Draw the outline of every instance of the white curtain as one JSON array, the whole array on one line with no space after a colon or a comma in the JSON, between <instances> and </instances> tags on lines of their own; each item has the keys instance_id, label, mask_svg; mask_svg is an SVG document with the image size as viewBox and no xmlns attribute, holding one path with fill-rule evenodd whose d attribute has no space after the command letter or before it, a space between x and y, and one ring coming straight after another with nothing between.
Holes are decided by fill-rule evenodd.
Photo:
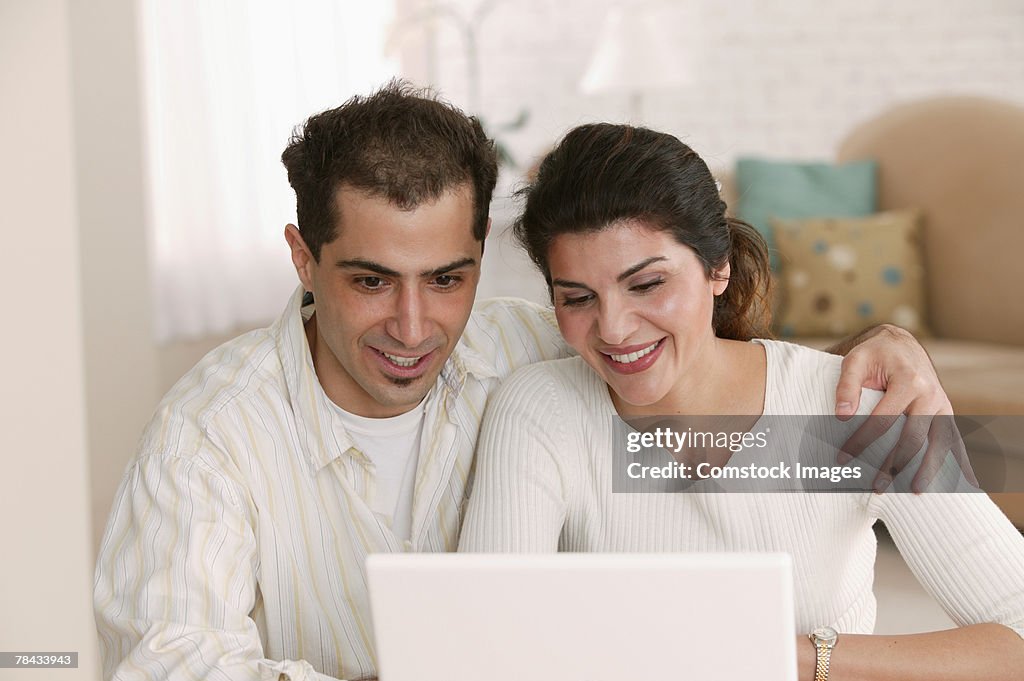
<instances>
[{"instance_id":1,"label":"white curtain","mask_svg":"<svg viewBox=\"0 0 1024 681\"><path fill-rule=\"evenodd\" d=\"M393 12L394 0L303 0L288 2L264 0L142 0L140 5L151 265L154 279L156 336L161 341L202 336L263 324L278 316L297 281L283 236L284 224L295 221L295 202L280 157L293 128L311 114L340 104L354 94L370 92L397 72L397 61L384 55L384 47Z\"/></svg>"}]
</instances>

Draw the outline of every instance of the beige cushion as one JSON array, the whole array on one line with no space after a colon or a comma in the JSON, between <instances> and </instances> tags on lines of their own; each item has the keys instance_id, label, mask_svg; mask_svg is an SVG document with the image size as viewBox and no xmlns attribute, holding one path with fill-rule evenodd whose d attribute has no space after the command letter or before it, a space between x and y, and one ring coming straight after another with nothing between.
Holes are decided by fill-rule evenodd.
<instances>
[{"instance_id":1,"label":"beige cushion","mask_svg":"<svg viewBox=\"0 0 1024 681\"><path fill-rule=\"evenodd\" d=\"M879 210L921 208L927 227L925 253L931 329L940 337L1024 345L1024 306L1017 298L1024 289L1024 192L1021 187L1024 170L1024 108L1014 104L975 97L945 97L900 106L858 127L841 145L838 156L841 161L870 158L879 161Z\"/></svg>"},{"instance_id":2,"label":"beige cushion","mask_svg":"<svg viewBox=\"0 0 1024 681\"><path fill-rule=\"evenodd\" d=\"M956 414L970 415L1024 415L1024 347L1019 347L942 339L924 339L922 343L931 356Z\"/></svg>"},{"instance_id":3,"label":"beige cushion","mask_svg":"<svg viewBox=\"0 0 1024 681\"><path fill-rule=\"evenodd\" d=\"M920 341L931 358L956 414L973 415L1024 415L1024 354L1024 347L934 338L925 338ZM802 337L791 340L809 347L824 350L836 344L841 339L834 337Z\"/></svg>"},{"instance_id":4,"label":"beige cushion","mask_svg":"<svg viewBox=\"0 0 1024 681\"><path fill-rule=\"evenodd\" d=\"M890 212L863 218L818 218L799 220L772 219L780 264L781 310L776 316L777 332L784 337L816 335L845 335L854 333L870 325L887 322L894 323L920 335L926 332L926 316L920 221L915 212Z\"/></svg>"}]
</instances>

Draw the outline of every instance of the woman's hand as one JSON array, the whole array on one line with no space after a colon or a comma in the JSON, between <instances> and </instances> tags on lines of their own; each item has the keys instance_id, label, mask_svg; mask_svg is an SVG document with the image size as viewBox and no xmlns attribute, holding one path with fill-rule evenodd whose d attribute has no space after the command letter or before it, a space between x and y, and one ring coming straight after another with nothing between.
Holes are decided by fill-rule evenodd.
<instances>
[{"instance_id":1,"label":"woman's hand","mask_svg":"<svg viewBox=\"0 0 1024 681\"><path fill-rule=\"evenodd\" d=\"M903 470L927 441L927 450L912 483L912 491L919 493L926 489L950 452L956 458L965 477L973 486L978 484L967 457L962 439L954 421L952 407L926 351L909 332L896 326L885 324L870 329L832 351L846 350L836 394L836 416L845 421L857 413L862 387L886 392L871 414L841 448L839 464L844 464L856 457L891 428L901 413L909 416L900 437L880 468L873 484L874 491L883 492L899 472Z\"/></svg>"}]
</instances>

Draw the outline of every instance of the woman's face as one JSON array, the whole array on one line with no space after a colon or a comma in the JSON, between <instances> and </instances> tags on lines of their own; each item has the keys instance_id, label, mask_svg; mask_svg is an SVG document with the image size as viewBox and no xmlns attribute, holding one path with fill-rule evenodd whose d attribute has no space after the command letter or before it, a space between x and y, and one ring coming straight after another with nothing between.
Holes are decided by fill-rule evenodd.
<instances>
[{"instance_id":1,"label":"woman's face","mask_svg":"<svg viewBox=\"0 0 1024 681\"><path fill-rule=\"evenodd\" d=\"M598 232L559 235L553 241L548 254L557 322L565 339L607 383L621 402L651 412L664 405L663 413L672 413L673 394L683 376L709 357L714 339L711 323L714 297L724 291L728 280L709 279L693 250L679 243L668 233L635 220L612 226ZM728 277L728 264L717 274Z\"/></svg>"}]
</instances>

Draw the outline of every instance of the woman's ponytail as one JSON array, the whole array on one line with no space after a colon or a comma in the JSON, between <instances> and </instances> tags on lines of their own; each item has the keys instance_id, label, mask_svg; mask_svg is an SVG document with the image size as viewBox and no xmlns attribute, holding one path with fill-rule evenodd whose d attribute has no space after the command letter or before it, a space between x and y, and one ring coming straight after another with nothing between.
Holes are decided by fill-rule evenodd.
<instances>
[{"instance_id":1,"label":"woman's ponytail","mask_svg":"<svg viewBox=\"0 0 1024 681\"><path fill-rule=\"evenodd\" d=\"M772 283L767 244L761 234L747 223L732 217L726 217L731 245L729 258L730 268L729 283L724 292L716 298L712 323L717 337L746 341L756 337L769 337L771 318L771 287Z\"/></svg>"}]
</instances>

